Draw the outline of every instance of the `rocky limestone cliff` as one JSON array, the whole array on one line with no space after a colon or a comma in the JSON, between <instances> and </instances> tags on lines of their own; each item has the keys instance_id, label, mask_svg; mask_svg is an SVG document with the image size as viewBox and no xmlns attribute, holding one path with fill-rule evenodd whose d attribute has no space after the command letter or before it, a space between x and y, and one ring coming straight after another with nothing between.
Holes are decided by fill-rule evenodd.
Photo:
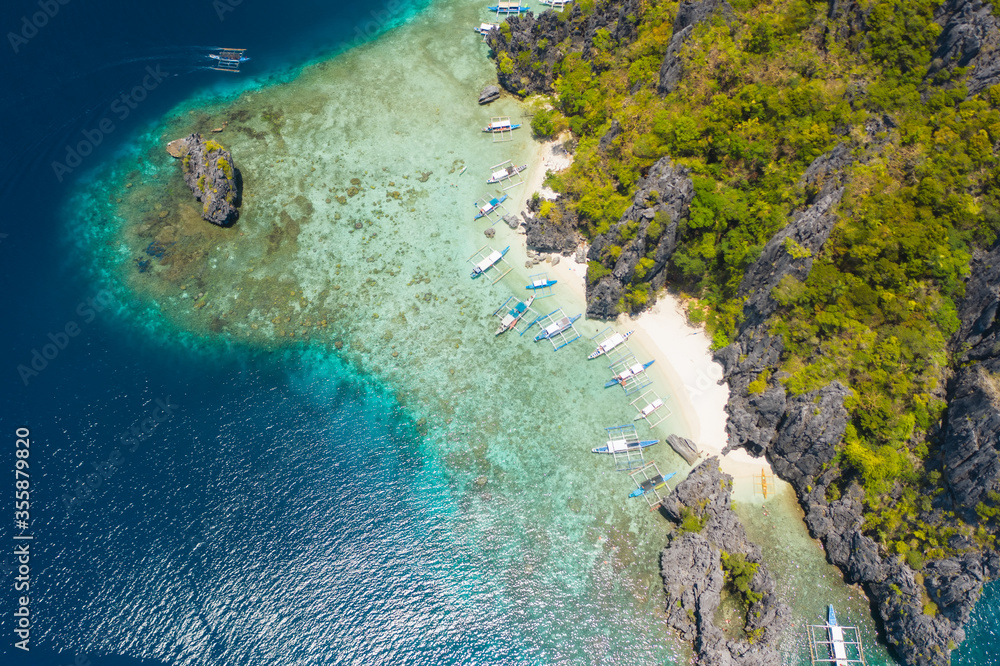
<instances>
[{"instance_id":1,"label":"rocky limestone cliff","mask_svg":"<svg viewBox=\"0 0 1000 666\"><path fill-rule=\"evenodd\" d=\"M507 27L489 33L487 40L495 55L499 84L513 94L551 93L554 78L553 67L558 58L572 50L580 51L585 59L589 60L597 29L606 29L618 45L628 45L637 35L637 19L642 13L640 0L598 0L593 13L584 16L578 4L573 2L565 11L567 17L547 9L537 16L530 12L522 16L512 16L507 19Z\"/></svg>"},{"instance_id":2,"label":"rocky limestone cliff","mask_svg":"<svg viewBox=\"0 0 1000 666\"><path fill-rule=\"evenodd\" d=\"M943 70L951 72L956 68L970 68L969 72L964 81L970 97L975 95L1000 82L1000 18L993 14L992 5L978 0L949 0L939 5L934 19L943 28L937 40L932 62L928 69L928 77L933 77Z\"/></svg>"},{"instance_id":3,"label":"rocky limestone cliff","mask_svg":"<svg viewBox=\"0 0 1000 666\"><path fill-rule=\"evenodd\" d=\"M865 586L889 644L905 663L923 666L948 664L950 650L964 639L963 627L984 583L997 575L1000 559L995 552L979 552L959 538L952 545L962 555L931 562L918 574L898 555L887 552L863 532L862 489L853 482L838 499L828 500L827 489L843 473L835 462L835 446L841 442L849 417L844 405L849 390L838 382L802 395L788 395L780 381L771 381L763 392L751 393L747 386L764 371L777 371L783 350L782 339L769 333L766 319L778 308L770 290L788 276L803 281L811 268L811 258L801 251L788 252L787 237L813 255L821 249L832 229L832 212L842 191L843 173L849 162L840 147L817 160L805 173L802 185L812 193L813 202L768 243L740 286L740 294L746 297L743 322L735 342L716 353L730 386L728 430L731 448L742 447L755 455L765 455L777 473L796 489L811 534L822 541L829 561L841 568L847 581ZM977 258L960 312L963 324L955 343L966 351L949 392L949 405L941 448L944 472L956 507L968 511L998 485L997 449L1000 444L1000 422L988 374L1000 366L994 328L1000 285L1000 249ZM928 599L937 605L937 613L924 613Z\"/></svg>"},{"instance_id":4,"label":"rocky limestone cliff","mask_svg":"<svg viewBox=\"0 0 1000 666\"><path fill-rule=\"evenodd\" d=\"M679 631L684 640L693 641L700 663L722 666L776 666L782 662L774 646L790 622L790 609L776 597L773 579L763 564L760 549L747 539L745 531L731 507L732 477L721 472L717 456L700 463L676 488L664 502L661 511L674 522L681 525L686 516L695 516L703 527L698 531L676 530L661 555L661 573L667 598L666 609L668 624ZM714 622L726 584L723 563L724 553L728 556L740 556L756 567L747 587L759 600L749 602L743 632L754 640L729 638ZM727 593L739 593L731 589Z\"/></svg>"},{"instance_id":5,"label":"rocky limestone cliff","mask_svg":"<svg viewBox=\"0 0 1000 666\"><path fill-rule=\"evenodd\" d=\"M225 150L219 143L213 140L204 141L200 134L194 133L184 139L171 144L173 148L172 154L181 158L184 180L196 197L202 204L202 217L213 224L225 227L231 226L238 218L242 192L242 177L233 160L230 152Z\"/></svg>"},{"instance_id":6,"label":"rocky limestone cliff","mask_svg":"<svg viewBox=\"0 0 1000 666\"><path fill-rule=\"evenodd\" d=\"M728 18L732 12L731 6L724 0L685 0L679 5L673 27L673 34L660 68L658 88L659 93L664 95L674 91L683 76L683 65L680 55L681 48L693 32L697 25L707 20L719 10L722 15Z\"/></svg>"},{"instance_id":7,"label":"rocky limestone cliff","mask_svg":"<svg viewBox=\"0 0 1000 666\"><path fill-rule=\"evenodd\" d=\"M689 205L694 196L694 187L686 169L675 166L669 157L664 157L652 166L647 174L639 183L631 205L612 229L593 240L588 255L589 260L598 261L617 242L626 239L611 274L604 277L595 284L587 286L587 316L613 320L619 312L618 304L625 290L625 285L633 278L640 260L653 250L653 265L642 278L650 282L655 290L662 288L666 280L665 266L676 248L679 223L687 217Z\"/></svg>"},{"instance_id":8,"label":"rocky limestone cliff","mask_svg":"<svg viewBox=\"0 0 1000 666\"><path fill-rule=\"evenodd\" d=\"M994 506L1000 504L988 495L1000 492L1000 322L996 319L1000 304L1000 245L978 254L973 260L964 298L958 309L962 325L955 337L957 368L948 390L948 406L942 438L941 454L945 479L956 507L970 519L976 519L975 508L981 502Z\"/></svg>"}]
</instances>

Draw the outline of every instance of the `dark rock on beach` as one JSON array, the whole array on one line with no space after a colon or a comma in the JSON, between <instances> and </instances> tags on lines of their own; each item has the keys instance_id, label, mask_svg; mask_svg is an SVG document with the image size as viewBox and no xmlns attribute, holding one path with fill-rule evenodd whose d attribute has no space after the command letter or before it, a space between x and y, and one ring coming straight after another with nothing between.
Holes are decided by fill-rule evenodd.
<instances>
[{"instance_id":1,"label":"dark rock on beach","mask_svg":"<svg viewBox=\"0 0 1000 666\"><path fill-rule=\"evenodd\" d=\"M238 218L242 192L242 177L233 160L231 153L214 140L204 141L200 134L194 133L180 141L171 142L171 154L182 159L182 167L185 181L197 199L202 202L202 217L213 224L225 227L231 226Z\"/></svg>"},{"instance_id":2,"label":"dark rock on beach","mask_svg":"<svg viewBox=\"0 0 1000 666\"><path fill-rule=\"evenodd\" d=\"M591 317L611 319L617 316L620 300L624 294L625 286L633 277L640 260L654 249L654 265L646 273L646 278L657 291L666 283L665 268L676 247L679 224L687 217L689 205L694 195L694 187L686 169L675 166L669 157L664 157L652 166L646 176L640 181L632 203L615 226L606 233L595 237L588 253L588 258L593 261L602 261L604 253L618 241L625 227L635 226L634 236L624 245L611 273L592 285L587 285L587 314Z\"/></svg>"},{"instance_id":3,"label":"dark rock on beach","mask_svg":"<svg viewBox=\"0 0 1000 666\"><path fill-rule=\"evenodd\" d=\"M664 502L661 511L678 526L694 518L702 527L696 531L675 530L661 556L661 573L667 598L665 608L668 624L677 630L683 639L695 642L699 663L717 665L776 666L782 662L775 646L791 620L790 609L777 598L774 581L763 562L760 549L747 539L745 531L731 507L732 477L721 472L716 456L700 464L675 489ZM744 559L754 570L747 586L750 594L745 600L745 634L753 640L728 638L721 628L715 625L715 616L724 594L741 594L730 585L727 589L724 562L728 558Z\"/></svg>"}]
</instances>

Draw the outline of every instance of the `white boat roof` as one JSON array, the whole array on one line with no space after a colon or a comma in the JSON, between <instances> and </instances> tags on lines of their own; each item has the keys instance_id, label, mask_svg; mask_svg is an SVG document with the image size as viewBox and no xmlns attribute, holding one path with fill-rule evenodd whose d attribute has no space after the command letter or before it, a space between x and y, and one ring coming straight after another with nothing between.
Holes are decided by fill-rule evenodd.
<instances>
[{"instance_id":1,"label":"white boat roof","mask_svg":"<svg viewBox=\"0 0 1000 666\"><path fill-rule=\"evenodd\" d=\"M498 251L494 251L475 266L481 272L486 270L502 258L502 253Z\"/></svg>"},{"instance_id":2,"label":"white boat roof","mask_svg":"<svg viewBox=\"0 0 1000 666\"><path fill-rule=\"evenodd\" d=\"M601 344L601 349L606 351L612 349L626 340L623 334L616 332Z\"/></svg>"},{"instance_id":3,"label":"white boat roof","mask_svg":"<svg viewBox=\"0 0 1000 666\"><path fill-rule=\"evenodd\" d=\"M833 646L834 656L837 661L838 666L846 665L847 655L842 626L830 626L829 629L832 646Z\"/></svg>"},{"instance_id":4,"label":"white boat roof","mask_svg":"<svg viewBox=\"0 0 1000 666\"><path fill-rule=\"evenodd\" d=\"M542 286L546 284L547 284L548 280L546 279L539 279L532 282L532 286Z\"/></svg>"},{"instance_id":5,"label":"white boat roof","mask_svg":"<svg viewBox=\"0 0 1000 666\"><path fill-rule=\"evenodd\" d=\"M481 23L479 30L482 31L487 32L494 29L499 28L498 24L488 23Z\"/></svg>"},{"instance_id":6,"label":"white boat roof","mask_svg":"<svg viewBox=\"0 0 1000 666\"><path fill-rule=\"evenodd\" d=\"M512 124L510 120L506 120L491 121L490 126L491 128L496 127L510 127Z\"/></svg>"},{"instance_id":7,"label":"white boat roof","mask_svg":"<svg viewBox=\"0 0 1000 666\"><path fill-rule=\"evenodd\" d=\"M492 174L492 178L496 179L506 177L509 173L508 169L504 169L499 171L497 171Z\"/></svg>"},{"instance_id":8,"label":"white boat roof","mask_svg":"<svg viewBox=\"0 0 1000 666\"><path fill-rule=\"evenodd\" d=\"M549 325L543 330L547 333L551 333L556 332L565 327L569 325L570 322L569 317L564 317Z\"/></svg>"},{"instance_id":9,"label":"white boat roof","mask_svg":"<svg viewBox=\"0 0 1000 666\"><path fill-rule=\"evenodd\" d=\"M608 441L607 445L609 450L613 452L627 450L628 448L629 440L625 439L613 439Z\"/></svg>"},{"instance_id":10,"label":"white boat roof","mask_svg":"<svg viewBox=\"0 0 1000 666\"><path fill-rule=\"evenodd\" d=\"M664 404L662 399L658 398L652 402L642 409L641 414L646 417Z\"/></svg>"}]
</instances>

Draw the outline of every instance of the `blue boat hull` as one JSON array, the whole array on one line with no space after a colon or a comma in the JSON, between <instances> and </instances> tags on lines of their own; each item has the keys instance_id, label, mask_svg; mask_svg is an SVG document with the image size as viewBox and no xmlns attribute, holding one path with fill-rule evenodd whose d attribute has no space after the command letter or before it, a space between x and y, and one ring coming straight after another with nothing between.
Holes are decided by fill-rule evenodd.
<instances>
[{"instance_id":1,"label":"blue boat hull","mask_svg":"<svg viewBox=\"0 0 1000 666\"><path fill-rule=\"evenodd\" d=\"M640 487L631 492L629 495L630 498L639 497L643 495L648 491ZM670 479L677 473L673 472L663 476L660 482L651 487L657 487L660 483L664 483Z\"/></svg>"}]
</instances>

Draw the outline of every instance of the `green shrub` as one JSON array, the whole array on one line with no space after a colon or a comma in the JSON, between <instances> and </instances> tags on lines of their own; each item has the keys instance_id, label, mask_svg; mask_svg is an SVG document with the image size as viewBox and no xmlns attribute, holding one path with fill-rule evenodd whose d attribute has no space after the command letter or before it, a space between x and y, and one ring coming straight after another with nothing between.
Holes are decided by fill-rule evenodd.
<instances>
[{"instance_id":1,"label":"green shrub","mask_svg":"<svg viewBox=\"0 0 1000 666\"><path fill-rule=\"evenodd\" d=\"M506 75L512 75L515 69L514 61L512 60L507 52L502 52L499 58L499 68L502 73Z\"/></svg>"},{"instance_id":2,"label":"green shrub","mask_svg":"<svg viewBox=\"0 0 1000 666\"><path fill-rule=\"evenodd\" d=\"M587 278L587 282L591 285L595 284L602 278L612 273L612 270L608 268L596 261L588 261Z\"/></svg>"},{"instance_id":3,"label":"green shrub","mask_svg":"<svg viewBox=\"0 0 1000 666\"><path fill-rule=\"evenodd\" d=\"M765 369L758 375L756 379L749 383L747 390L750 395L762 394L767 388L768 383L771 373L770 369Z\"/></svg>"}]
</instances>

